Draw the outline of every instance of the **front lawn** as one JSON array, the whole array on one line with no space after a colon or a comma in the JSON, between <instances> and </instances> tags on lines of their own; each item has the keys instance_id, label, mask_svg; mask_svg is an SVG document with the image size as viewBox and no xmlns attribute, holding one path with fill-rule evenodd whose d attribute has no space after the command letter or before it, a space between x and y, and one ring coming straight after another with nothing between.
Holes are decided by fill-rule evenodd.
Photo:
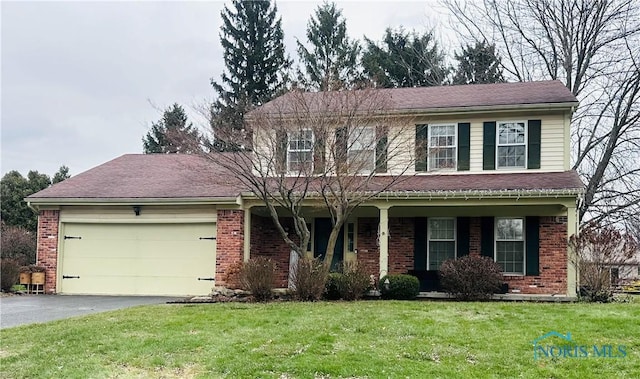
<instances>
[{"instance_id":1,"label":"front lawn","mask_svg":"<svg viewBox=\"0 0 640 379\"><path fill-rule=\"evenodd\" d=\"M555 378L637 378L640 374L640 303L609 304L487 303L364 301L355 303L335 302L303 303L170 305L146 306L37 325L0 330L0 378L118 378L141 377L188 378L192 377L215 378L340 378L479 378L496 377ZM533 340L551 331L570 333L575 344L590 347L611 345L614 354L621 345L626 353L625 357L546 358L534 360ZM553 336L543 342L548 345L563 345L563 340Z\"/></svg>"}]
</instances>

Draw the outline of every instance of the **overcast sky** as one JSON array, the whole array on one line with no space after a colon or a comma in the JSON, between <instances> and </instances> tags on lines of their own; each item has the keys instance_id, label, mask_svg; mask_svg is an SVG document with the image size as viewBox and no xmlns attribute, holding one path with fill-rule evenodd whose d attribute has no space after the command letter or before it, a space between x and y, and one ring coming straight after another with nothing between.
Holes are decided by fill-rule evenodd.
<instances>
[{"instance_id":1,"label":"overcast sky","mask_svg":"<svg viewBox=\"0 0 640 379\"><path fill-rule=\"evenodd\" d=\"M124 154L142 152L142 138L152 123L160 118L162 109L176 102L190 109L215 97L209 79L219 79L224 67L219 39L220 14L225 2L1 2L1 175L16 169L25 176L30 169L51 175L63 164L69 166L72 176ZM361 39L364 35L375 40L380 40L386 27L402 27L422 32L436 26L446 26L441 9L434 0L417 2L337 1L346 18L348 34L353 38ZM286 47L291 57L295 58L295 37L304 40L307 21L320 1L277 1L284 28ZM451 51L458 46L447 46Z\"/></svg>"}]
</instances>

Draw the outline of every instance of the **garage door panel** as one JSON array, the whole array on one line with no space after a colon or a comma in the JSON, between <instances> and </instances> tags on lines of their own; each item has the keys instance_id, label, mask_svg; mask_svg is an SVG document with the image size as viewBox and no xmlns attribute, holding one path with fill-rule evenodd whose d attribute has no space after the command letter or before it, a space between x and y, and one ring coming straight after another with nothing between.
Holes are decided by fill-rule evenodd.
<instances>
[{"instance_id":1,"label":"garage door panel","mask_svg":"<svg viewBox=\"0 0 640 379\"><path fill-rule=\"evenodd\" d=\"M215 273L215 240L201 240L200 237L215 237L216 228L214 223L156 224L70 224L64 224L64 235L81 237L81 239L64 239L62 254L61 275L80 277L72 279L61 279L61 293L94 294L171 295L193 295L209 293L215 282L198 280L198 278L212 278Z\"/></svg>"}]
</instances>

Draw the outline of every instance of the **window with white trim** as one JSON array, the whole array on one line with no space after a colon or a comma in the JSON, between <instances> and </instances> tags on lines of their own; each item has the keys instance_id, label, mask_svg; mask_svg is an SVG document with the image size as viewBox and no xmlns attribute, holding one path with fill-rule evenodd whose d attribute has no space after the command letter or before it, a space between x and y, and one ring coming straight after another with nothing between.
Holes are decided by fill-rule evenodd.
<instances>
[{"instance_id":1,"label":"window with white trim","mask_svg":"<svg viewBox=\"0 0 640 379\"><path fill-rule=\"evenodd\" d=\"M375 150L376 146L375 141L375 129L372 127L356 127L349 130L347 161L351 171L355 173L370 174L375 168Z\"/></svg>"},{"instance_id":2,"label":"window with white trim","mask_svg":"<svg viewBox=\"0 0 640 379\"><path fill-rule=\"evenodd\" d=\"M455 218L428 218L428 270L438 270L443 262L449 259L456 259L456 245Z\"/></svg>"},{"instance_id":3,"label":"window with white trim","mask_svg":"<svg viewBox=\"0 0 640 379\"><path fill-rule=\"evenodd\" d=\"M496 218L496 239L495 260L501 267L504 273L513 274L524 274L525 264L525 247L524 218Z\"/></svg>"},{"instance_id":4,"label":"window with white trim","mask_svg":"<svg viewBox=\"0 0 640 379\"><path fill-rule=\"evenodd\" d=\"M287 172L305 172L310 173L313 169L313 131L310 129L305 129L288 133L287 160Z\"/></svg>"},{"instance_id":5,"label":"window with white trim","mask_svg":"<svg viewBox=\"0 0 640 379\"><path fill-rule=\"evenodd\" d=\"M428 125L428 158L429 170L456 169L457 151L457 126L454 124L445 124L441 125Z\"/></svg>"},{"instance_id":6,"label":"window with white trim","mask_svg":"<svg viewBox=\"0 0 640 379\"><path fill-rule=\"evenodd\" d=\"M526 123L522 121L511 121L509 122L497 122L497 147L496 151L497 157L497 168L526 168Z\"/></svg>"}]
</instances>

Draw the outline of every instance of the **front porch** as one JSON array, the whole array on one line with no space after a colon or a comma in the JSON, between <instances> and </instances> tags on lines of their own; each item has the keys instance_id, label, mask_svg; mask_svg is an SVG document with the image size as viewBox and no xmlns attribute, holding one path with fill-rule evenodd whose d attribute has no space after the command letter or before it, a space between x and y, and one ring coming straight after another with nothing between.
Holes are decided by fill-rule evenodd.
<instances>
[{"instance_id":1,"label":"front porch","mask_svg":"<svg viewBox=\"0 0 640 379\"><path fill-rule=\"evenodd\" d=\"M569 259L566 240L576 229L575 204L565 199L517 199L496 199L480 202L447 200L446 205L433 201L426 205L409 202L385 202L358 208L345 224L335 254L338 260L356 261L377 278L390 274L412 274L420 278L424 297L437 297L437 267L446 259L470 255L485 255L497 260L507 269L504 277L509 296L523 295L566 296L575 296L576 273ZM265 209L256 204L244 210L244 261L253 256L268 256L278 264L278 286L287 287L291 251L282 239ZM308 248L308 255L322 255L322 239L328 231L318 226L329 216L316 208L310 208L305 215L312 235ZM498 234L504 220L516 219L522 230L516 241L501 241ZM443 235L434 235L433 229L438 227L445 225L441 229L454 228ZM291 219L281 218L284 227L294 234ZM222 274L217 280L219 284L224 284L225 278ZM519 247L504 250L510 244Z\"/></svg>"}]
</instances>

